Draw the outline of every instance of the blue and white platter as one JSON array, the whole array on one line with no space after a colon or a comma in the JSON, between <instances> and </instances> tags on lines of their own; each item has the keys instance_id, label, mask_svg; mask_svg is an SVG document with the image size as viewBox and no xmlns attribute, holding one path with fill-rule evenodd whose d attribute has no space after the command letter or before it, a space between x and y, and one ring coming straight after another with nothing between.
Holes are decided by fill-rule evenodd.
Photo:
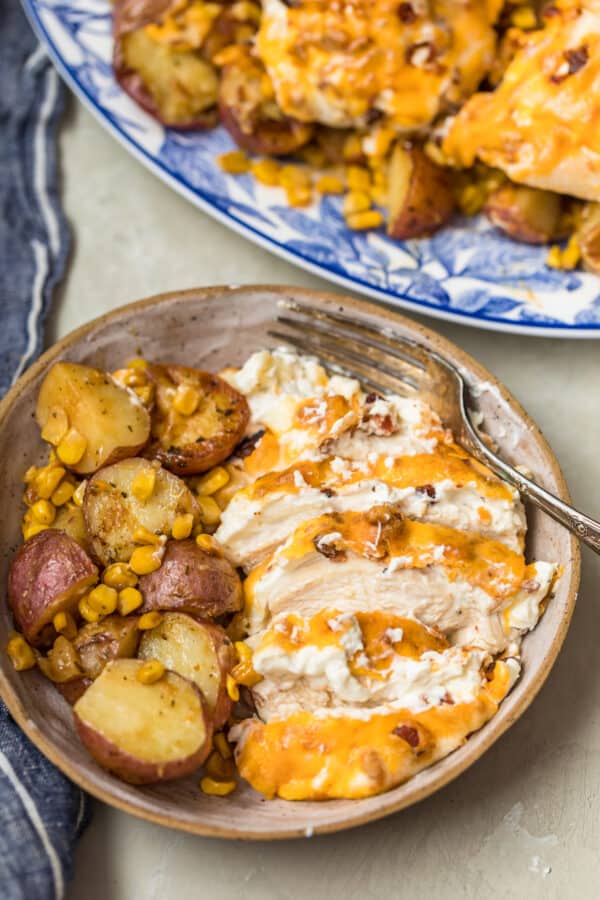
<instances>
[{"instance_id":1,"label":"blue and white platter","mask_svg":"<svg viewBox=\"0 0 600 900\"><path fill-rule=\"evenodd\" d=\"M356 233L345 228L338 197L324 196L307 210L287 207L281 189L261 186L250 176L228 176L218 168L216 157L234 146L224 129L188 134L165 129L135 105L114 80L111 65L111 13L108 0L23 0L27 15L62 76L106 128L147 167L196 206L264 248L341 286L423 314L482 328L538 336L600 338L600 279L588 273L555 271L545 266L546 248L516 243L495 231L483 217L459 219L429 239L401 242L389 240L383 232Z\"/></svg>"}]
</instances>

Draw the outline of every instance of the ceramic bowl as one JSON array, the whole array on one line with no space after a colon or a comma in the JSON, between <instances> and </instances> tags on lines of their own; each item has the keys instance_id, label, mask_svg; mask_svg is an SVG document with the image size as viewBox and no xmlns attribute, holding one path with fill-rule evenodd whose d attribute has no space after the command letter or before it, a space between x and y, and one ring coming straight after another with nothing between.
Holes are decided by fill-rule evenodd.
<instances>
[{"instance_id":1,"label":"ceramic bowl","mask_svg":"<svg viewBox=\"0 0 600 900\"><path fill-rule=\"evenodd\" d=\"M263 286L234 288L217 287L165 294L120 308L78 329L53 346L24 374L0 404L0 456L3 468L0 492L1 583L5 592L10 556L20 542L22 476L27 467L43 460L43 448L33 414L38 387L50 365L61 358L114 370L133 355L196 366L216 371L227 365L240 365L251 352L274 343L266 334L277 313L277 301L286 297L362 315L379 327L389 326L439 351L462 369L472 385L487 428L507 460L527 466L545 487L568 501L568 492L557 461L536 425L503 386L472 358L431 331L377 305L338 295L280 287ZM478 759L527 708L544 682L564 640L575 603L580 564L578 543L566 530L541 513L529 509L528 556L561 563L565 569L538 627L523 641L523 674L493 719L467 741L463 747L394 790L368 799L319 802L266 801L245 784L226 799L205 796L200 792L197 776L156 786L131 787L102 770L90 758L75 735L70 707L38 671L15 673L5 653L0 653L0 692L11 713L36 746L70 778L93 795L118 808L154 822L198 834L232 838L273 839L340 830L375 820L423 799L453 779ZM6 604L0 609L0 646L4 647L13 622Z\"/></svg>"}]
</instances>

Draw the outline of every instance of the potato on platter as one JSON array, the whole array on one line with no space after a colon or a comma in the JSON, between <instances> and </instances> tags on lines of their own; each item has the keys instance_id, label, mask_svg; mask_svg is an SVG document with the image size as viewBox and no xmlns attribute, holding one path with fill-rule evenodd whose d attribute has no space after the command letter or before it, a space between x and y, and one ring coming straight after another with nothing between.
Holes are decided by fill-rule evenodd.
<instances>
[{"instance_id":1,"label":"potato on platter","mask_svg":"<svg viewBox=\"0 0 600 900\"><path fill-rule=\"evenodd\" d=\"M558 194L522 185L507 183L500 187L489 196L484 209L486 215L493 225L515 240L531 244L544 244L557 237L557 231L562 211L561 198Z\"/></svg>"},{"instance_id":2,"label":"potato on platter","mask_svg":"<svg viewBox=\"0 0 600 900\"><path fill-rule=\"evenodd\" d=\"M147 376L156 386L156 398L152 421L152 440L146 452L147 456L158 460L168 469L178 475L189 475L204 472L227 458L244 435L249 416L249 408L245 398L220 377L194 368L172 365L152 365L145 370Z\"/></svg>"},{"instance_id":3,"label":"potato on platter","mask_svg":"<svg viewBox=\"0 0 600 900\"><path fill-rule=\"evenodd\" d=\"M581 223L577 232L583 264L585 269L596 274L600 274L600 203L589 203L584 206L581 219Z\"/></svg>"},{"instance_id":4,"label":"potato on platter","mask_svg":"<svg viewBox=\"0 0 600 900\"><path fill-rule=\"evenodd\" d=\"M225 558L212 554L200 548L194 540L168 541L160 569L140 577L138 587L145 599L138 611L144 613L153 610L184 612L203 618L211 618L238 611L242 604L242 592L240 579L235 569Z\"/></svg>"},{"instance_id":5,"label":"potato on platter","mask_svg":"<svg viewBox=\"0 0 600 900\"><path fill-rule=\"evenodd\" d=\"M86 488L83 503L83 511L92 554L105 565L130 559L136 544L133 536L142 528L157 535L169 535L175 519L182 515L191 514L196 523L199 513L196 499L185 483L179 478L156 463L145 459L131 458L104 468L90 479Z\"/></svg>"},{"instance_id":6,"label":"potato on platter","mask_svg":"<svg viewBox=\"0 0 600 900\"><path fill-rule=\"evenodd\" d=\"M52 527L56 530L63 531L79 543L84 549L88 550L88 539L82 509L73 503L69 502L58 508Z\"/></svg>"},{"instance_id":7,"label":"potato on platter","mask_svg":"<svg viewBox=\"0 0 600 900\"><path fill-rule=\"evenodd\" d=\"M138 617L134 616L123 617L116 614L105 617L96 623L87 623L78 632L73 641L73 645L78 654L82 672L87 678L96 679L108 662L120 658L131 658L135 656L140 639L140 632L137 627Z\"/></svg>"},{"instance_id":8,"label":"potato on platter","mask_svg":"<svg viewBox=\"0 0 600 900\"><path fill-rule=\"evenodd\" d=\"M219 90L219 110L221 121L238 145L248 152L273 156L284 156L292 154L306 144L312 137L314 126L286 116L278 107L265 70L261 63L247 52L238 54L237 58L222 68Z\"/></svg>"},{"instance_id":9,"label":"potato on platter","mask_svg":"<svg viewBox=\"0 0 600 900\"><path fill-rule=\"evenodd\" d=\"M74 705L92 683L92 679L81 677L76 679L55 685L59 692L70 705Z\"/></svg>"},{"instance_id":10,"label":"potato on platter","mask_svg":"<svg viewBox=\"0 0 600 900\"><path fill-rule=\"evenodd\" d=\"M146 444L150 435L150 418L147 411L134 393L117 384L111 376L94 368L76 363L58 362L52 366L41 385L36 406L36 419L42 431L42 437L55 447L61 463L81 475L91 474L102 466L136 455Z\"/></svg>"},{"instance_id":11,"label":"potato on platter","mask_svg":"<svg viewBox=\"0 0 600 900\"><path fill-rule=\"evenodd\" d=\"M53 529L46 529L27 540L16 552L11 563L8 581L8 600L18 627L29 642L37 645L48 643L55 634L51 621L58 612L75 612L80 599L98 579L98 570L83 548L71 537L64 532Z\"/></svg>"},{"instance_id":12,"label":"potato on platter","mask_svg":"<svg viewBox=\"0 0 600 900\"><path fill-rule=\"evenodd\" d=\"M85 747L100 765L129 783L144 784L169 780L190 774L204 762L212 747L212 726L206 713L202 695L194 684L176 673L167 671L156 681L145 683L141 680L144 660L120 659L108 663L102 672L77 701L73 709L76 728Z\"/></svg>"},{"instance_id":13,"label":"potato on platter","mask_svg":"<svg viewBox=\"0 0 600 900\"><path fill-rule=\"evenodd\" d=\"M391 237L403 240L421 237L431 234L448 222L454 211L454 201L449 171L433 162L420 147L398 143L393 150L389 167L388 233Z\"/></svg>"},{"instance_id":14,"label":"potato on platter","mask_svg":"<svg viewBox=\"0 0 600 900\"><path fill-rule=\"evenodd\" d=\"M181 613L167 613L158 626L144 633L139 646L138 657L145 660L157 659L168 669L176 672L196 684L205 698L208 714L216 730L222 727L230 714L232 703L227 693L226 678L234 663L234 657L232 644L222 628L214 624L198 620Z\"/></svg>"}]
</instances>

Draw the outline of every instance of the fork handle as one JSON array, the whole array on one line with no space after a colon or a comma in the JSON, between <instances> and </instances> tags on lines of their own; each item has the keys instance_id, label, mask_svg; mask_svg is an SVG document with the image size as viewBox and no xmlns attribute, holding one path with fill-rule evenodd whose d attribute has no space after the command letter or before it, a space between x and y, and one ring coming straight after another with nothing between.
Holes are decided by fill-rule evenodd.
<instances>
[{"instance_id":1,"label":"fork handle","mask_svg":"<svg viewBox=\"0 0 600 900\"><path fill-rule=\"evenodd\" d=\"M569 505L505 462L483 442L469 420L467 425L471 426L468 430L478 457L497 475L508 482L527 498L566 528L600 555L600 523Z\"/></svg>"}]
</instances>

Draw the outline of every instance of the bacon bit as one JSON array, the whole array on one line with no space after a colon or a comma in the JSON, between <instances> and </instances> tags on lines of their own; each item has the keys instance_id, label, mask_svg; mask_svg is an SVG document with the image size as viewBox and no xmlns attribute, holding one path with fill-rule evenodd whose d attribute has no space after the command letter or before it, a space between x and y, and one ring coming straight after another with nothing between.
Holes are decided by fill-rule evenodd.
<instances>
[{"instance_id":1,"label":"bacon bit","mask_svg":"<svg viewBox=\"0 0 600 900\"><path fill-rule=\"evenodd\" d=\"M563 55L565 62L561 64L557 71L549 78L551 82L557 84L561 83L569 76L578 72L586 65L589 56L586 44L578 48L572 48L565 51Z\"/></svg>"},{"instance_id":2,"label":"bacon bit","mask_svg":"<svg viewBox=\"0 0 600 900\"><path fill-rule=\"evenodd\" d=\"M435 62L437 53L435 45L429 41L425 41L414 44L407 48L406 55L406 60L409 64L419 68L425 68L432 65Z\"/></svg>"},{"instance_id":3,"label":"bacon bit","mask_svg":"<svg viewBox=\"0 0 600 900\"><path fill-rule=\"evenodd\" d=\"M250 455L254 450L256 446L265 433L265 429L262 429L249 436L245 437L237 446L234 451L233 455L239 458L244 458Z\"/></svg>"},{"instance_id":4,"label":"bacon bit","mask_svg":"<svg viewBox=\"0 0 600 900\"><path fill-rule=\"evenodd\" d=\"M454 699L448 691L446 691L445 695L442 697L440 703L443 704L454 705L455 703Z\"/></svg>"},{"instance_id":5,"label":"bacon bit","mask_svg":"<svg viewBox=\"0 0 600 900\"><path fill-rule=\"evenodd\" d=\"M370 392L372 393L367 394L365 398L365 404L369 405L374 403L379 399L383 399L381 396L374 392Z\"/></svg>"},{"instance_id":6,"label":"bacon bit","mask_svg":"<svg viewBox=\"0 0 600 900\"><path fill-rule=\"evenodd\" d=\"M420 741L417 729L411 726L404 724L397 726L393 729L392 733L405 741L414 749L418 746Z\"/></svg>"},{"instance_id":7,"label":"bacon bit","mask_svg":"<svg viewBox=\"0 0 600 900\"><path fill-rule=\"evenodd\" d=\"M413 24L417 19L417 15L410 2L401 2L398 8L397 13L401 21L405 24Z\"/></svg>"},{"instance_id":8,"label":"bacon bit","mask_svg":"<svg viewBox=\"0 0 600 900\"><path fill-rule=\"evenodd\" d=\"M336 496L336 491L330 488L321 488L320 491L324 495L329 498Z\"/></svg>"},{"instance_id":9,"label":"bacon bit","mask_svg":"<svg viewBox=\"0 0 600 900\"><path fill-rule=\"evenodd\" d=\"M424 494L428 496L431 500L435 500L436 496L436 491L434 486L430 484L419 486L415 489L417 494Z\"/></svg>"},{"instance_id":10,"label":"bacon bit","mask_svg":"<svg viewBox=\"0 0 600 900\"><path fill-rule=\"evenodd\" d=\"M329 559L336 562L341 562L346 560L346 551L338 545L333 542L322 542L322 538L326 535L319 535L313 539L313 543L317 552Z\"/></svg>"}]
</instances>

